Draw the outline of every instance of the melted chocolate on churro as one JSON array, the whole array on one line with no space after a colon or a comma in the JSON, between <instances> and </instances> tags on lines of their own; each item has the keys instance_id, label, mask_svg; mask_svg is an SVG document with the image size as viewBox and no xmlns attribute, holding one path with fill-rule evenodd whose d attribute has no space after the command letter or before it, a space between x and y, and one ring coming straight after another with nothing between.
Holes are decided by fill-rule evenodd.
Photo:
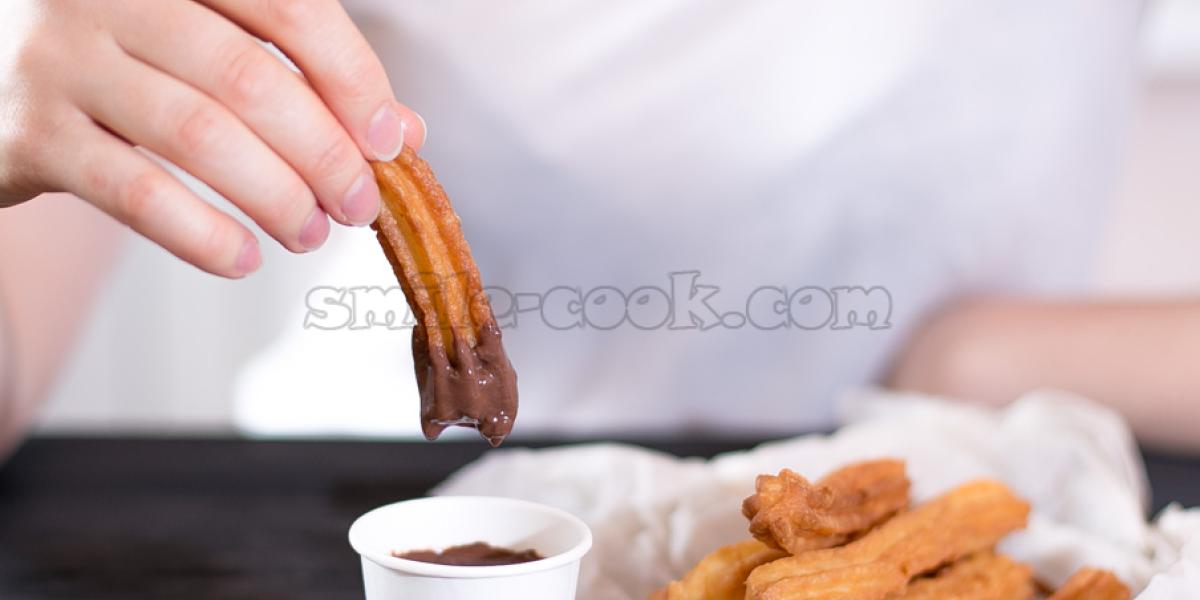
<instances>
[{"instance_id":1,"label":"melted chocolate on churro","mask_svg":"<svg viewBox=\"0 0 1200 600\"><path fill-rule=\"evenodd\" d=\"M475 427L492 446L498 446L511 431L517 412L516 374L502 346L500 328L494 322L487 324L480 330L476 345L473 349L454 335L455 360L451 361L441 347L430 348L424 329L418 327L413 334L413 351L417 382L421 398L422 433L429 439L436 439L445 428L452 426Z\"/></svg>"},{"instance_id":2,"label":"melted chocolate on churro","mask_svg":"<svg viewBox=\"0 0 1200 600\"><path fill-rule=\"evenodd\" d=\"M393 557L422 562L455 566L492 566L518 564L544 559L537 551L531 549L518 551L492 546L482 541L470 544L450 547L439 552L431 550L419 550L403 552L393 552Z\"/></svg>"}]
</instances>

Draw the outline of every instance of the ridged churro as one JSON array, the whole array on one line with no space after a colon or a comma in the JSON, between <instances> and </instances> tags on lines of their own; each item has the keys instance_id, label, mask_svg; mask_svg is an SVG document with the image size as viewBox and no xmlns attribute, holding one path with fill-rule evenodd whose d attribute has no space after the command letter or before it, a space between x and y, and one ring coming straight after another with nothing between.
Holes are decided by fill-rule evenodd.
<instances>
[{"instance_id":1,"label":"ridged churro","mask_svg":"<svg viewBox=\"0 0 1200 600\"><path fill-rule=\"evenodd\" d=\"M992 552L983 552L958 561L930 576L917 579L911 582L904 592L890 596L888 600L1027 600L1034 597L1036 589L1031 568Z\"/></svg>"},{"instance_id":2,"label":"ridged churro","mask_svg":"<svg viewBox=\"0 0 1200 600\"><path fill-rule=\"evenodd\" d=\"M415 371L421 399L422 428L426 437L433 440L448 426L474 427L495 446L510 433L517 410L516 376L501 344L501 334L456 214L428 164L407 147L394 161L371 163L382 195L382 210L373 227L417 320L411 337Z\"/></svg>"},{"instance_id":3,"label":"ridged churro","mask_svg":"<svg viewBox=\"0 0 1200 600\"><path fill-rule=\"evenodd\" d=\"M999 482L980 481L964 485L908 512L900 514L859 539L841 547L814 551L770 562L753 570L747 581L747 600L780 600L798 598L836 598L844 590L854 593L844 597L878 600L903 591L910 580L972 554L992 549L1006 534L1025 526L1030 507Z\"/></svg>"},{"instance_id":4,"label":"ridged churro","mask_svg":"<svg viewBox=\"0 0 1200 600\"><path fill-rule=\"evenodd\" d=\"M792 471L784 468L778 475L760 475L756 481L756 493L744 500L742 512L750 521L749 530L753 536L769 546L786 550L793 555L808 551L841 545L908 506L910 482L903 462L896 460L877 460L849 465L833 472L814 484Z\"/></svg>"}]
</instances>

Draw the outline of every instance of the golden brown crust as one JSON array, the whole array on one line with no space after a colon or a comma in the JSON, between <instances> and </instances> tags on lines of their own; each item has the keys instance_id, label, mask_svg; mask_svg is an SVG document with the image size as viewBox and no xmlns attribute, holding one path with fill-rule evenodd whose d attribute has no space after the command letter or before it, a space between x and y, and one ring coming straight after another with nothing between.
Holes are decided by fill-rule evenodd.
<instances>
[{"instance_id":1,"label":"golden brown crust","mask_svg":"<svg viewBox=\"0 0 1200 600\"><path fill-rule=\"evenodd\" d=\"M722 547L701 559L683 578L670 584L660 592L659 600L742 600L745 596L745 580L753 569L763 564L786 556L785 552L769 547L757 540L753 539Z\"/></svg>"},{"instance_id":2,"label":"golden brown crust","mask_svg":"<svg viewBox=\"0 0 1200 600\"><path fill-rule=\"evenodd\" d=\"M811 574L803 577L784 579L761 594L752 596L748 593L746 598L761 598L769 600L884 600L895 591L903 589L907 582L907 578L891 565L884 563L867 563L858 565L851 565Z\"/></svg>"},{"instance_id":3,"label":"golden brown crust","mask_svg":"<svg viewBox=\"0 0 1200 600\"><path fill-rule=\"evenodd\" d=\"M502 348L501 336L459 221L445 193L427 163L406 147L394 161L371 163L382 195L382 209L373 227L417 320L412 337L415 370L421 394L423 428L427 438L436 438L445 427L458 425L475 427L494 444L500 443L512 428L517 402L515 374Z\"/></svg>"},{"instance_id":4,"label":"golden brown crust","mask_svg":"<svg viewBox=\"0 0 1200 600\"><path fill-rule=\"evenodd\" d=\"M1085 568L1073 575L1062 588L1050 596L1049 600L1129 600L1131 596L1131 590L1110 571L1091 568Z\"/></svg>"},{"instance_id":5,"label":"golden brown crust","mask_svg":"<svg viewBox=\"0 0 1200 600\"><path fill-rule=\"evenodd\" d=\"M409 298L420 327L424 327L432 343L446 347L449 357L453 360L454 344L445 344L449 336L459 336L470 347L475 347L478 333L485 323L494 321L482 289L481 281L457 217L443 189L427 164L408 147L391 163L372 162L384 205L374 226L402 287Z\"/></svg>"},{"instance_id":6,"label":"golden brown crust","mask_svg":"<svg viewBox=\"0 0 1200 600\"><path fill-rule=\"evenodd\" d=\"M756 493L743 501L743 514L750 519L749 531L753 536L769 546L786 550L792 554L841 545L894 515L908 505L910 484L903 460L877 460L854 464L834 471L815 484L786 468L777 475L760 475L756 481Z\"/></svg>"},{"instance_id":7,"label":"golden brown crust","mask_svg":"<svg viewBox=\"0 0 1200 600\"><path fill-rule=\"evenodd\" d=\"M747 600L764 600L823 597L816 591L825 590L855 589L862 598L881 599L904 590L909 580L969 555L990 549L1005 535L1024 526L1029 512L1029 505L1017 498L1002 483L981 481L964 485L909 512L902 513L855 541L841 547L815 551L777 560L754 569L747 581Z\"/></svg>"},{"instance_id":8,"label":"golden brown crust","mask_svg":"<svg viewBox=\"0 0 1200 600\"><path fill-rule=\"evenodd\" d=\"M888 600L1028 600L1034 597L1036 590L1031 568L992 552L983 552L961 560L930 576L913 580L904 592L890 596Z\"/></svg>"}]
</instances>

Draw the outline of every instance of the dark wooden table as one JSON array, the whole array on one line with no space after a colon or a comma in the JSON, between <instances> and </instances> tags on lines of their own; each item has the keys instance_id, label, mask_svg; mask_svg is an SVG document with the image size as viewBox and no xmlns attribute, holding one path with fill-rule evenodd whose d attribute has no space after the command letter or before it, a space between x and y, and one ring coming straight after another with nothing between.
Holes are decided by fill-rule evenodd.
<instances>
[{"instance_id":1,"label":"dark wooden table","mask_svg":"<svg viewBox=\"0 0 1200 600\"><path fill-rule=\"evenodd\" d=\"M486 451L482 443L275 442L199 439L184 440L43 438L31 440L0 470L0 599L180 599L203 598L272 600L351 599L362 597L358 559L346 542L347 527L358 515L381 504L421 495L451 472ZM1200 506L1200 461L1149 455L1147 464L1155 490L1155 509L1173 501ZM707 456L753 445L750 440L716 442L662 442L643 444L679 455Z\"/></svg>"}]
</instances>

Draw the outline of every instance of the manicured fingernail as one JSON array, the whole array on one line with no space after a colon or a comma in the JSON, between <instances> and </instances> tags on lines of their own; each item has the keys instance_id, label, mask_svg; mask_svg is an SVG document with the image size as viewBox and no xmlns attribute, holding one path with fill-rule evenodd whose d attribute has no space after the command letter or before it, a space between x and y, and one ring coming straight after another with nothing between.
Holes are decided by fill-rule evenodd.
<instances>
[{"instance_id":1,"label":"manicured fingernail","mask_svg":"<svg viewBox=\"0 0 1200 600\"><path fill-rule=\"evenodd\" d=\"M320 247L326 240L330 231L330 227L329 222L324 212L319 208L315 208L306 221L302 229L300 236L300 242L302 247L307 251L311 251Z\"/></svg>"},{"instance_id":2,"label":"manicured fingernail","mask_svg":"<svg viewBox=\"0 0 1200 600\"><path fill-rule=\"evenodd\" d=\"M348 221L355 225L365 225L374 221L378 215L380 208L380 194L377 186L374 181L373 171L369 167L365 167L363 172L348 191L342 204L343 213Z\"/></svg>"},{"instance_id":3,"label":"manicured fingernail","mask_svg":"<svg viewBox=\"0 0 1200 600\"><path fill-rule=\"evenodd\" d=\"M382 161L390 161L397 157L403 148L404 123L390 101L380 108L371 121L367 135L367 141L376 159Z\"/></svg>"},{"instance_id":4,"label":"manicured fingernail","mask_svg":"<svg viewBox=\"0 0 1200 600\"><path fill-rule=\"evenodd\" d=\"M261 264L261 256L258 243L256 239L251 236L244 244L238 256L235 264L235 268L240 275L245 275L253 272L258 269Z\"/></svg>"}]
</instances>

